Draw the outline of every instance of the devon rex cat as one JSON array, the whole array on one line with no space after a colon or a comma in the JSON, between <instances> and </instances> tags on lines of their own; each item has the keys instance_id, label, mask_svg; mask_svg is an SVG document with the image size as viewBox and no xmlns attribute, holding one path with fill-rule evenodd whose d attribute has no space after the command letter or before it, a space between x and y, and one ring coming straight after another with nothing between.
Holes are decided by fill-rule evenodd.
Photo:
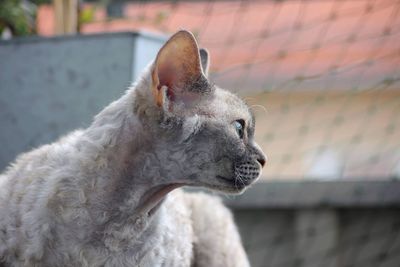
<instances>
[{"instance_id":1,"label":"devon rex cat","mask_svg":"<svg viewBox=\"0 0 400 267\"><path fill-rule=\"evenodd\" d=\"M216 198L198 194L189 194L175 189L186 185L203 187L228 193L240 193L260 175L260 171L265 162L265 157L253 140L254 118L246 105L236 96L213 85L207 80L208 55L205 50L199 50L193 35L186 31L179 31L171 37L159 52L154 63L145 72L141 79L118 100L112 103L97 115L89 128L71 133L57 142L22 155L15 162L0 178L0 266L173 266L234 266L243 267L249 264L230 213Z\"/></svg>"}]
</instances>

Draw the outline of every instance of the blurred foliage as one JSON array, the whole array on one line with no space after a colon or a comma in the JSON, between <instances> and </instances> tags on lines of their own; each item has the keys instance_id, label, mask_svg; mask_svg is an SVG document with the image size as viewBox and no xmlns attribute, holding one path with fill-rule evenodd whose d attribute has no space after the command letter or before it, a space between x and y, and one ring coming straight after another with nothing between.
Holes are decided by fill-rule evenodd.
<instances>
[{"instance_id":1,"label":"blurred foliage","mask_svg":"<svg viewBox=\"0 0 400 267\"><path fill-rule=\"evenodd\" d=\"M8 28L13 36L29 35L35 33L35 25L36 5L30 2L21 0L0 0L0 34L6 29Z\"/></svg>"},{"instance_id":2,"label":"blurred foliage","mask_svg":"<svg viewBox=\"0 0 400 267\"><path fill-rule=\"evenodd\" d=\"M170 14L166 11L159 11L156 16L155 19L155 24L161 24L168 18Z\"/></svg>"},{"instance_id":3,"label":"blurred foliage","mask_svg":"<svg viewBox=\"0 0 400 267\"><path fill-rule=\"evenodd\" d=\"M80 27L82 24L89 23L93 21L94 21L95 16L96 6L84 6L80 8L79 13L79 21L78 23Z\"/></svg>"},{"instance_id":4,"label":"blurred foliage","mask_svg":"<svg viewBox=\"0 0 400 267\"><path fill-rule=\"evenodd\" d=\"M31 0L29 1L37 5L46 4L51 4L52 2L52 0Z\"/></svg>"},{"instance_id":5,"label":"blurred foliage","mask_svg":"<svg viewBox=\"0 0 400 267\"><path fill-rule=\"evenodd\" d=\"M0 0L0 37L7 28L11 32L11 36L22 36L34 34L36 33L36 16L37 6L44 4L51 4L53 0ZM89 6L82 5L79 10L78 23L79 26L93 21L95 16L96 7L95 5Z\"/></svg>"}]
</instances>

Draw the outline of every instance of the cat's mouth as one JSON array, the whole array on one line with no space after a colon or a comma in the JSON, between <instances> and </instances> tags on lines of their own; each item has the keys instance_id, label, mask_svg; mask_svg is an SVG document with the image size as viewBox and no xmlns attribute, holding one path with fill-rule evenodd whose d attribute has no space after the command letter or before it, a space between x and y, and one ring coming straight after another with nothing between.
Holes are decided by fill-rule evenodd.
<instances>
[{"instance_id":1,"label":"cat's mouth","mask_svg":"<svg viewBox=\"0 0 400 267\"><path fill-rule=\"evenodd\" d=\"M247 162L242 163L235 165L233 169L233 173L231 176L223 175L216 175L216 179L218 180L219 184L216 188L227 192L241 192L247 187L257 180L260 176L261 172L261 166L258 166L259 164L247 161Z\"/></svg>"},{"instance_id":2,"label":"cat's mouth","mask_svg":"<svg viewBox=\"0 0 400 267\"><path fill-rule=\"evenodd\" d=\"M237 177L229 178L222 176L217 175L216 177L217 179L220 183L217 187L216 189L218 189L224 192L231 193L239 193L241 192L255 180L246 180L238 179Z\"/></svg>"},{"instance_id":3,"label":"cat's mouth","mask_svg":"<svg viewBox=\"0 0 400 267\"><path fill-rule=\"evenodd\" d=\"M228 178L223 176L217 175L216 177L221 181L222 181L229 184L237 185L243 187L250 185L253 181L251 180L241 180L236 178Z\"/></svg>"}]
</instances>

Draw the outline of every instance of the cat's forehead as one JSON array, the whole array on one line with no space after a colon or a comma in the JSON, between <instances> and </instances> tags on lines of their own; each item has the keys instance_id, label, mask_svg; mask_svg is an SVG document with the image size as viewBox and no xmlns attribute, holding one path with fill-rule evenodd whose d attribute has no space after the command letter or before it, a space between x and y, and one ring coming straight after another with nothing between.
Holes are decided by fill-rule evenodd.
<instances>
[{"instance_id":1,"label":"cat's forehead","mask_svg":"<svg viewBox=\"0 0 400 267\"><path fill-rule=\"evenodd\" d=\"M242 119L246 121L251 122L252 120L252 116L250 111L248 107L243 100L234 94L230 92L220 88L216 88L213 99L209 107L211 112L213 116L222 118L230 120L235 120Z\"/></svg>"}]
</instances>

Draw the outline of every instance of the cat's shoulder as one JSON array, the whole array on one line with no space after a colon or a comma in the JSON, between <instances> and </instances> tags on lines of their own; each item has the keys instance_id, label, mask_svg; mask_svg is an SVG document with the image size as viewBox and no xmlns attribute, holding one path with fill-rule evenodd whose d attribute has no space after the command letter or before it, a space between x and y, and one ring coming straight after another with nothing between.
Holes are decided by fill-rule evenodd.
<instances>
[{"instance_id":1,"label":"cat's shoulder","mask_svg":"<svg viewBox=\"0 0 400 267\"><path fill-rule=\"evenodd\" d=\"M191 221L193 232L193 266L222 266L245 267L250 266L245 253L241 244L240 236L236 227L233 214L224 204L220 197L200 192L198 193L183 193L184 200L190 211L191 215ZM222 253L214 253L217 251Z\"/></svg>"}]
</instances>

